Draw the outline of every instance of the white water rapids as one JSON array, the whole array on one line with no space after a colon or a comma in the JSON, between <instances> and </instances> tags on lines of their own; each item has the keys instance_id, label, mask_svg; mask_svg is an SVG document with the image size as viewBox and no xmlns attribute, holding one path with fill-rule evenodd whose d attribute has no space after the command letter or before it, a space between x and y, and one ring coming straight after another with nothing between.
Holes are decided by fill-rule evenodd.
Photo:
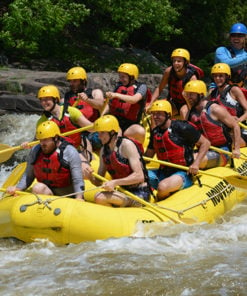
<instances>
[{"instance_id":1,"label":"white water rapids","mask_svg":"<svg viewBox=\"0 0 247 296\"><path fill-rule=\"evenodd\" d=\"M155 225L147 225L148 229L144 233L143 229L139 229L135 236L101 241L82 243L78 245L57 246L47 241L42 240L27 245L14 239L0 239L0 295L7 295L119 295L123 296L138 295L156 295L183 296L220 295L224 296L241 295L247 295L247 229L246 225L247 217L247 202L239 205L216 223L210 225L206 224L189 226L185 225L168 226L162 223ZM35 115L25 115L9 114L0 117L0 142L12 146L18 145L24 141L32 141L34 136L35 124L39 116ZM24 159L27 152L16 152L8 162L1 164L0 177L0 183L3 183L13 167Z\"/></svg>"}]
</instances>

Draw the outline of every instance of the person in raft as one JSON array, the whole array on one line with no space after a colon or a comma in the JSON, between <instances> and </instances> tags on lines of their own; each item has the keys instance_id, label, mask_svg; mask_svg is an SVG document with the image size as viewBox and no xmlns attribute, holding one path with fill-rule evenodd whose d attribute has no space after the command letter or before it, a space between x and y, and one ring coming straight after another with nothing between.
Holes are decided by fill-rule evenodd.
<instances>
[{"instance_id":1,"label":"person in raft","mask_svg":"<svg viewBox=\"0 0 247 296\"><path fill-rule=\"evenodd\" d=\"M77 108L66 105L60 105L60 93L57 87L53 85L47 85L40 88L38 92L38 98L44 111L37 123L37 127L41 123L45 121L50 120L54 122L59 126L61 133L72 131L81 127L92 125L93 123L86 118ZM89 174L92 170L90 163L92 159L92 147L89 141L86 136L82 133L75 133L68 136L69 140L80 153L82 169L84 179L88 179Z\"/></svg>"},{"instance_id":2,"label":"person in raft","mask_svg":"<svg viewBox=\"0 0 247 296\"><path fill-rule=\"evenodd\" d=\"M247 58L246 43L247 29L245 25L241 23L236 23L231 26L229 33L230 39L230 46L221 46L216 49L215 56L215 63L225 63L229 65L231 69L231 82L235 84L240 82L246 79L247 67Z\"/></svg>"},{"instance_id":3,"label":"person in raft","mask_svg":"<svg viewBox=\"0 0 247 296\"><path fill-rule=\"evenodd\" d=\"M69 69L67 73L66 77L69 82L70 90L65 93L64 100L64 105L67 105L78 108L80 111L89 121L94 122L100 115L104 106L104 97L103 93L101 89L93 89L87 87L88 82L87 73L83 67L74 67ZM98 151L101 146L97 133L91 133L87 132L87 137L91 144L94 151Z\"/></svg>"},{"instance_id":4,"label":"person in raft","mask_svg":"<svg viewBox=\"0 0 247 296\"><path fill-rule=\"evenodd\" d=\"M187 108L186 103L182 95L183 88L186 83L191 80L195 80L199 78L199 71L203 77L203 71L195 65L190 64L190 54L188 50L182 48L178 48L172 51L171 57L172 65L166 68L161 81L159 85L153 93L149 107L151 107L153 102L158 99L163 89L168 85L168 100L171 102L172 106L173 115L181 114L180 115L183 120L187 112Z\"/></svg>"},{"instance_id":5,"label":"person in raft","mask_svg":"<svg viewBox=\"0 0 247 296\"><path fill-rule=\"evenodd\" d=\"M144 162L142 158L140 148L136 142L126 137L119 136L120 129L118 121L113 115L105 115L94 122L94 130L98 132L103 145L100 152L100 163L98 171L98 174L102 176L107 172L111 175L112 179L104 183L103 186L104 191L99 192L95 196L95 202L100 205L119 207L139 207L141 204L133 200L123 193L116 191L115 187L120 186L148 202L150 194L149 186L147 182L147 173ZM102 182L92 176L91 180L93 184L99 186Z\"/></svg>"},{"instance_id":6,"label":"person in raft","mask_svg":"<svg viewBox=\"0 0 247 296\"><path fill-rule=\"evenodd\" d=\"M110 114L114 116L118 119L119 124L124 136L132 138L143 144L145 139L145 130L140 124L146 102L147 90L147 85L143 83L137 81L139 75L139 71L138 67L134 64L129 63L125 63L118 66L119 80L115 89L112 93L111 91L106 92L106 96L109 100L109 103L106 107L102 114Z\"/></svg>"},{"instance_id":7,"label":"person in raft","mask_svg":"<svg viewBox=\"0 0 247 296\"><path fill-rule=\"evenodd\" d=\"M243 90L238 86L230 83L231 74L231 70L228 64L222 63L217 63L212 67L211 71L211 75L213 80L215 84L215 88L211 92L209 97L210 101L216 101L220 105L227 109L228 112L234 117L237 122L241 122L246 124L247 116L247 102ZM247 133L246 129L242 128L241 131L241 147L246 146L247 140Z\"/></svg>"},{"instance_id":8,"label":"person in raft","mask_svg":"<svg viewBox=\"0 0 247 296\"><path fill-rule=\"evenodd\" d=\"M162 200L168 197L172 193L181 189L187 188L192 185L192 175L197 174L201 162L209 149L210 143L193 125L186 121L171 119L172 111L172 105L166 100L156 100L150 108L150 111L156 126L151 132L150 141L144 156L153 157L156 153L157 159L180 165L188 166L189 168L188 172L177 169L177 168L160 165L159 169L148 171L150 184L153 188L157 189L157 200ZM197 156L194 160L194 146L200 147L199 148Z\"/></svg>"},{"instance_id":9,"label":"person in raft","mask_svg":"<svg viewBox=\"0 0 247 296\"><path fill-rule=\"evenodd\" d=\"M36 130L36 137L41 143L32 148L28 157L27 167L21 179L17 185L8 187L6 191L10 194L15 194L16 191L28 189L36 177L37 183L34 184L31 191L36 194L55 195L60 196L76 192L75 199L83 200L84 182L82 178L82 171L80 157L78 151L68 142L64 138L60 136L60 130L56 123L47 120L39 125Z\"/></svg>"},{"instance_id":10,"label":"person in raft","mask_svg":"<svg viewBox=\"0 0 247 296\"><path fill-rule=\"evenodd\" d=\"M236 119L229 113L225 107L221 106L218 102L212 101L208 101L206 98L206 84L200 80L191 81L186 84L184 90L184 95L189 109L188 120L194 124L197 128L210 142L214 146L227 151L231 151L234 158L240 158L240 149L241 137L240 128ZM225 154L220 154L214 151L209 151L201 164L201 168L209 168L219 166L225 166L228 159Z\"/></svg>"}]
</instances>

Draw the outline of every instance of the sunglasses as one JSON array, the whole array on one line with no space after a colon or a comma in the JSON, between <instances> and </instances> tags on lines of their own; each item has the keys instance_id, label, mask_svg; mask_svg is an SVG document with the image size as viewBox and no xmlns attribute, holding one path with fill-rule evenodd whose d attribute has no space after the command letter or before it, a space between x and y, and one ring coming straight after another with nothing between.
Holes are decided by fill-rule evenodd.
<instances>
[{"instance_id":1,"label":"sunglasses","mask_svg":"<svg viewBox=\"0 0 247 296\"><path fill-rule=\"evenodd\" d=\"M240 38L245 37L245 34L235 33L233 33L229 36L234 37L239 37Z\"/></svg>"}]
</instances>

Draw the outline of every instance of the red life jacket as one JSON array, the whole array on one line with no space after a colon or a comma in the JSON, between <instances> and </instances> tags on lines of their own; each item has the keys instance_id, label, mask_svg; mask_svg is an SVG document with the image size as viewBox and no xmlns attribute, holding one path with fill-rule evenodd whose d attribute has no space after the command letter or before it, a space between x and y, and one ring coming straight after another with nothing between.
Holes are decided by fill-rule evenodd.
<instances>
[{"instance_id":1,"label":"red life jacket","mask_svg":"<svg viewBox=\"0 0 247 296\"><path fill-rule=\"evenodd\" d=\"M178 145L172 141L171 136L169 129L167 129L164 133L158 132L158 128L157 130L155 129L153 136L153 140L154 150L156 153L158 159L161 160L168 161L177 164L183 165L187 165L187 162L185 158L185 151L184 147ZM164 167L163 165L160 167Z\"/></svg>"},{"instance_id":2,"label":"red life jacket","mask_svg":"<svg viewBox=\"0 0 247 296\"><path fill-rule=\"evenodd\" d=\"M192 64L188 64L190 65L187 65L186 75L181 79L177 77L175 72L172 67L168 81L168 87L169 93L168 98L170 98L176 102L180 104L186 104L186 102L182 94L185 84L189 81L194 74L198 80L204 76L203 70L196 66Z\"/></svg>"},{"instance_id":3,"label":"red life jacket","mask_svg":"<svg viewBox=\"0 0 247 296\"><path fill-rule=\"evenodd\" d=\"M133 123L139 123L141 119L142 113L144 109L146 99L145 97L141 99L141 100L134 104L132 104L125 102L125 101L114 98L109 101L109 105L110 111L109 113L117 117L120 117L125 118L128 120L133 121ZM136 83L132 85L127 87L122 85L123 84L119 83L114 91L121 94L125 94L130 96L134 96L136 93L141 83Z\"/></svg>"},{"instance_id":4,"label":"red life jacket","mask_svg":"<svg viewBox=\"0 0 247 296\"><path fill-rule=\"evenodd\" d=\"M104 147L103 160L107 170L113 179L117 179L126 177L130 175L133 171L129 164L129 160L125 158L120 155L119 150L120 145L123 138L119 138L117 141L114 151L112 151L108 150L108 146Z\"/></svg>"},{"instance_id":5,"label":"red life jacket","mask_svg":"<svg viewBox=\"0 0 247 296\"><path fill-rule=\"evenodd\" d=\"M203 134L211 143L214 146L220 147L221 146L229 146L230 141L230 136L227 135L229 131L226 126L222 123L218 121L212 119L209 114L209 109L212 104L214 104L214 102L208 102L204 109L203 110L200 117Z\"/></svg>"},{"instance_id":6,"label":"red life jacket","mask_svg":"<svg viewBox=\"0 0 247 296\"><path fill-rule=\"evenodd\" d=\"M63 133L77 129L78 128L80 128L71 122L73 121L70 120L70 115L68 111L68 106L64 105L62 119L60 120L52 115L50 112L44 112L45 116L49 119L48 120L54 121L59 127L62 134ZM67 136L70 140L69 142L76 148L81 145L81 133L77 133Z\"/></svg>"},{"instance_id":7,"label":"red life jacket","mask_svg":"<svg viewBox=\"0 0 247 296\"><path fill-rule=\"evenodd\" d=\"M130 175L133 171L129 164L129 160L120 155L119 150L119 148L121 144L123 139L127 139L134 143L135 144L140 155L140 159L142 163L143 168L144 164L143 158L142 160L143 147L137 140L125 137L119 137L116 144L114 151L110 151L107 145L104 147L103 160L108 172L109 172L113 179L117 179L126 177ZM145 168L142 169L144 170L144 176L146 179Z\"/></svg>"},{"instance_id":8,"label":"red life jacket","mask_svg":"<svg viewBox=\"0 0 247 296\"><path fill-rule=\"evenodd\" d=\"M195 127L198 130L202 132L203 132L203 131L201 123L200 114L198 114L195 110L191 109L189 113L188 121L192 123Z\"/></svg>"},{"instance_id":9,"label":"red life jacket","mask_svg":"<svg viewBox=\"0 0 247 296\"><path fill-rule=\"evenodd\" d=\"M243 113L243 109L239 102L235 100L234 101L235 104L234 105L230 102L226 100L226 97L228 93L229 93L231 89L234 85L228 85L223 91L220 95L219 93L214 100L215 101L225 108L226 108L229 113L233 116L235 116L240 117Z\"/></svg>"},{"instance_id":10,"label":"red life jacket","mask_svg":"<svg viewBox=\"0 0 247 296\"><path fill-rule=\"evenodd\" d=\"M243 93L244 94L246 99L247 99L247 89L242 87L240 88Z\"/></svg>"},{"instance_id":11,"label":"red life jacket","mask_svg":"<svg viewBox=\"0 0 247 296\"><path fill-rule=\"evenodd\" d=\"M69 167L67 163L63 159L63 152L65 148L69 143L63 141L59 148L52 153L48 155L43 153L41 149L39 151L33 164L35 178L40 182L45 184L51 188L61 188L69 186L72 184L71 179L71 175Z\"/></svg>"},{"instance_id":12,"label":"red life jacket","mask_svg":"<svg viewBox=\"0 0 247 296\"><path fill-rule=\"evenodd\" d=\"M79 99L77 95L71 91L65 94L65 102L71 106L75 106L74 105L76 102L76 106L75 107L80 110L83 115L89 120L92 122L94 122L100 115L99 111L98 110L93 108L90 104ZM93 99L92 94L92 89L90 88L81 92L85 92L87 94L88 98Z\"/></svg>"}]
</instances>

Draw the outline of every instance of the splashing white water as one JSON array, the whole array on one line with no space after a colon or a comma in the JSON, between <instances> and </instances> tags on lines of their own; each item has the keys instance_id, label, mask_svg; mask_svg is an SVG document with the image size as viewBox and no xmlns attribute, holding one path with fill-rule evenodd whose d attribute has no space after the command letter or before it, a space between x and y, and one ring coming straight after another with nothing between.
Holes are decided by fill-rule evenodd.
<instances>
[{"instance_id":1,"label":"splashing white water","mask_svg":"<svg viewBox=\"0 0 247 296\"><path fill-rule=\"evenodd\" d=\"M0 117L0 143L9 145L10 146L18 146L22 143L26 141L33 141L35 133L36 123L40 116L35 114L30 115L26 114L20 114L12 113L10 114L6 114ZM0 184L2 185L11 172L11 171L28 153L28 151L21 151L19 152L15 152L9 161L1 164L0 173Z\"/></svg>"}]
</instances>

